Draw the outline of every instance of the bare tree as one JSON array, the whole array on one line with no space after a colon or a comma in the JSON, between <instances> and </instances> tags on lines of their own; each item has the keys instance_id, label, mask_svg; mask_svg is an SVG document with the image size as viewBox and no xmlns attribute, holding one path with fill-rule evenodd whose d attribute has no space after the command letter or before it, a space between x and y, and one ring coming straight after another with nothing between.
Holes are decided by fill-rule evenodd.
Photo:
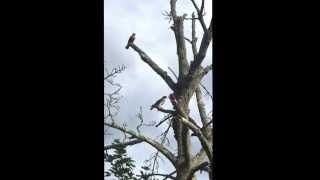
<instances>
[{"instance_id":1,"label":"bare tree","mask_svg":"<svg viewBox=\"0 0 320 180\"><path fill-rule=\"evenodd\" d=\"M170 161L177 171L166 174L153 173L147 176L161 176L165 179L188 180L196 180L195 173L198 171L207 171L210 180L213 178L214 159L213 142L213 130L212 123L215 120L207 114L205 107L202 91L208 92L201 83L204 76L213 68L212 64L203 68L202 63L206 56L209 45L213 41L214 23L212 17L209 26L206 25L204 19L204 0L202 0L200 6L193 0L191 0L196 12L192 14L191 18L187 18L186 14L179 16L176 10L176 4L178 0L170 0L170 12L165 13L169 20L173 22L171 29L175 35L178 65L179 65L178 73L176 82L145 52L132 42L127 45L138 53L142 61L150 66L154 72L158 74L173 92L174 96L177 100L177 104L173 104L174 110L158 108L159 112L168 115L155 126L157 127L166 120L170 121L168 128L173 128L174 136L177 146L177 152L170 151L165 145L164 140L160 142L144 135L137 129L137 131L128 128L118 124L112 118L105 121L105 125L118 130L130 136L132 140L122 143L126 145L134 145L138 143L145 142L153 147ZM195 93L200 116L201 124L197 124L195 120L190 116L189 103L191 98ZM202 148L197 154L192 155L191 137L199 138ZM184 21L192 20L192 32L191 39L186 37L184 31ZM196 26L196 21L199 22L203 31L203 35L200 39L200 48L197 47ZM187 58L187 53L186 42L192 46L193 59L190 63Z\"/></svg>"}]
</instances>

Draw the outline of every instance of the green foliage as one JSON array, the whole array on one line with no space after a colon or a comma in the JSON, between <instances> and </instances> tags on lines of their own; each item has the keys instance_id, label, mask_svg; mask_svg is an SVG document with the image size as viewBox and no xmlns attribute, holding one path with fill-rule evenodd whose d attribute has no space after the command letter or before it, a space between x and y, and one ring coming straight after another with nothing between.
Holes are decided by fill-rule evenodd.
<instances>
[{"instance_id":1,"label":"green foliage","mask_svg":"<svg viewBox=\"0 0 320 180\"><path fill-rule=\"evenodd\" d=\"M105 160L106 158L106 162L108 162L111 164L111 168L110 170L106 172L106 176L110 176L112 175L116 177L120 180L137 180L137 179L134 174L133 171L135 167L134 162L131 158L127 156L126 147L121 143L119 139L115 139L113 143L111 144L116 145L116 147L114 153L115 154L107 154Z\"/></svg>"}]
</instances>

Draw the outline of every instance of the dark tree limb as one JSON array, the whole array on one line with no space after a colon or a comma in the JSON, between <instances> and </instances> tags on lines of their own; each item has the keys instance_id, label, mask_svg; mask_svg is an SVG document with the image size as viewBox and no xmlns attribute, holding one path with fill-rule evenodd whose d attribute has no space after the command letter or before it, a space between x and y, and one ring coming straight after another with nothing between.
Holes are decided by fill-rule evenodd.
<instances>
[{"instance_id":1,"label":"dark tree limb","mask_svg":"<svg viewBox=\"0 0 320 180\"><path fill-rule=\"evenodd\" d=\"M165 113L170 113L168 114L176 115L177 114L176 111L164 109L162 108L158 108L158 111ZM186 113L183 113L185 117L188 117L189 121L195 126L198 128L200 128L200 126L196 124L196 121L192 118L191 117L186 115ZM179 107L178 109L180 109Z\"/></svg>"},{"instance_id":2,"label":"dark tree limb","mask_svg":"<svg viewBox=\"0 0 320 180\"><path fill-rule=\"evenodd\" d=\"M213 96L211 94L207 89L201 82L200 85L202 88L202 89L207 93L205 94L210 96L211 100L213 100Z\"/></svg>"},{"instance_id":3,"label":"dark tree limb","mask_svg":"<svg viewBox=\"0 0 320 180\"><path fill-rule=\"evenodd\" d=\"M192 41L188 38L184 37L185 40L192 44Z\"/></svg>"},{"instance_id":4,"label":"dark tree limb","mask_svg":"<svg viewBox=\"0 0 320 180\"><path fill-rule=\"evenodd\" d=\"M175 114L175 111L171 110L169 110L161 108L157 108L157 110L164 113Z\"/></svg>"},{"instance_id":5,"label":"dark tree limb","mask_svg":"<svg viewBox=\"0 0 320 180\"><path fill-rule=\"evenodd\" d=\"M143 143L143 140L137 139L135 140L134 140L126 142L121 143L121 145L126 146L129 146L141 143L142 141ZM105 145L104 150L106 150L113 149L119 147L120 145L118 144L114 144L106 146Z\"/></svg>"},{"instance_id":6,"label":"dark tree limb","mask_svg":"<svg viewBox=\"0 0 320 180\"><path fill-rule=\"evenodd\" d=\"M172 117L172 115L170 115L158 123L155 127L158 127L159 126L164 122Z\"/></svg>"},{"instance_id":7,"label":"dark tree limb","mask_svg":"<svg viewBox=\"0 0 320 180\"><path fill-rule=\"evenodd\" d=\"M168 175L171 176L177 172L175 171L173 171L173 172ZM169 178L170 177L167 177L162 180L165 180Z\"/></svg>"},{"instance_id":8,"label":"dark tree limb","mask_svg":"<svg viewBox=\"0 0 320 180\"><path fill-rule=\"evenodd\" d=\"M137 46L133 43L129 45L140 55L141 59L151 67L167 84L174 92L176 86L175 84L171 78L167 73L167 72L161 69L148 55Z\"/></svg>"},{"instance_id":9,"label":"dark tree limb","mask_svg":"<svg viewBox=\"0 0 320 180\"><path fill-rule=\"evenodd\" d=\"M177 179L170 174L166 174L154 173L150 173L152 174L138 175L137 176L142 178L140 179L148 179L149 177L156 176L161 176L165 178L166 179L173 179L173 180ZM174 171L173 175L175 173Z\"/></svg>"}]
</instances>

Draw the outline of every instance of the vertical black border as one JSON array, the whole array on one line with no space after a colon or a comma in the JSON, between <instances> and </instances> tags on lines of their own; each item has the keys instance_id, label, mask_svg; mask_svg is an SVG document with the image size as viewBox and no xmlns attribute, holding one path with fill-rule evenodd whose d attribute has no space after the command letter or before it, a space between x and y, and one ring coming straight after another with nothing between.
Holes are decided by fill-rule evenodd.
<instances>
[{"instance_id":1,"label":"vertical black border","mask_svg":"<svg viewBox=\"0 0 320 180\"><path fill-rule=\"evenodd\" d=\"M2 55L8 55L3 58L2 72L1 89L5 91L3 94L1 118L2 126L1 146L4 151L1 155L2 175L1 179L56 179L73 179L104 180L104 156L103 152L104 136L103 94L104 90L103 81L104 68L103 57L103 0L71 1L58 1L22 2L15 2L4 7L9 10L5 17L2 26L5 31L2 41L4 49Z\"/></svg>"},{"instance_id":2,"label":"vertical black border","mask_svg":"<svg viewBox=\"0 0 320 180\"><path fill-rule=\"evenodd\" d=\"M98 86L98 91L95 97L97 101L96 105L96 116L97 122L96 126L99 131L97 133L96 145L97 153L96 160L97 158L97 164L94 179L104 180L104 150L103 152L104 146L104 92L104 0L97 0L97 17L98 21L97 26L97 43L97 55L98 53L97 62L98 60L97 67L97 78L96 76L97 81L96 83Z\"/></svg>"}]
</instances>

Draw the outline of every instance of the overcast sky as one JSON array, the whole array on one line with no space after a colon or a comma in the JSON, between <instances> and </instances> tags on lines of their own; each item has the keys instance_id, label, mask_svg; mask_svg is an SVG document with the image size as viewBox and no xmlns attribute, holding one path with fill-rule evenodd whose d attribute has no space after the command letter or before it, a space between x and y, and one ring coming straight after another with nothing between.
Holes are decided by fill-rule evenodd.
<instances>
[{"instance_id":1,"label":"overcast sky","mask_svg":"<svg viewBox=\"0 0 320 180\"><path fill-rule=\"evenodd\" d=\"M172 92L160 77L146 64L142 61L137 53L130 48L126 51L125 46L130 35L135 31L136 35L135 44L143 50L163 69L174 79L174 77L167 68L169 66L176 72L178 72L178 66L175 41L173 32L169 29L170 25L162 14L163 11L170 9L169 0L104 0L104 47L105 65L108 69L122 65L126 65L126 70L114 80L124 86L120 92L123 97L120 102L121 109L117 119L119 119L119 123L126 121L129 128L135 129L139 122L135 115L139 112L139 107L142 106L143 116L146 123L153 121L159 122L165 114L155 111L150 111L149 108L156 100L165 95L167 96ZM142 143L133 147L128 147L128 154L136 161L136 165L140 168L144 161L150 157L151 153L155 152L153 148L146 144ZM178 16L187 13L189 17L194 10L190 0L178 0L177 7ZM154 137L158 136L167 126L166 122L157 128L153 127L147 127L141 129L145 134ZM172 172L173 168L168 161L160 162L159 173L165 173ZM207 0L205 10L207 14L204 18L208 26L211 16L212 10L211 0ZM190 103L191 115L195 119L199 119L195 98L194 96ZM108 133L113 133L114 135L105 137L105 144L110 144L115 137L122 137L118 131L107 129ZM202 83L212 92L212 74L211 72L203 79ZM186 20L185 27L185 36L191 38L191 22ZM203 63L204 66L210 64L212 59L212 52L209 50L206 58ZM211 99L205 96L206 108L209 113L212 107ZM192 60L192 55L191 46L187 42L188 60ZM201 37L202 33L201 26L197 22L197 36ZM170 131L171 139L171 145L170 149L174 150L176 147L173 140L172 131ZM195 151L199 150L200 146L198 140L193 140ZM208 180L207 173L198 176L198 180ZM170 102L167 101L163 107L170 109L171 107ZM108 87L104 90L108 92Z\"/></svg>"}]
</instances>

